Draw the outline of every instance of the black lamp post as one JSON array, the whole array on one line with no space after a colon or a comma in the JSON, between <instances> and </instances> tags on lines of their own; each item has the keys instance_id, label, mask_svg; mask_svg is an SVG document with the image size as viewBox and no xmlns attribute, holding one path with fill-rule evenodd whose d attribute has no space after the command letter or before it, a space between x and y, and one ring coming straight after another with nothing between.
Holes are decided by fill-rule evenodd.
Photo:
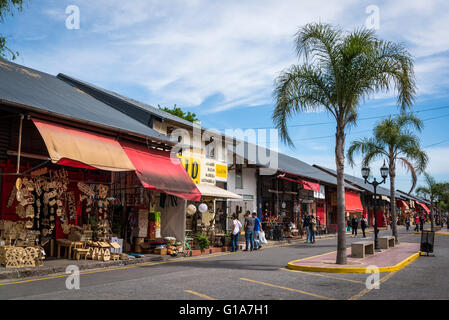
<instances>
[{"instance_id":1,"label":"black lamp post","mask_svg":"<svg viewBox=\"0 0 449 320\"><path fill-rule=\"evenodd\" d=\"M366 184L367 183L373 185L374 189L374 229L375 245L375 249L378 249L378 238L377 217L376 207L377 201L377 186L383 183L385 183L386 178L388 177L389 169L385 164L385 160L384 163L380 170L381 176L383 180L380 182L376 181L376 177L372 182L367 181L368 178L370 173L370 169L367 167L363 167L361 170L362 176L364 179Z\"/></svg>"}]
</instances>

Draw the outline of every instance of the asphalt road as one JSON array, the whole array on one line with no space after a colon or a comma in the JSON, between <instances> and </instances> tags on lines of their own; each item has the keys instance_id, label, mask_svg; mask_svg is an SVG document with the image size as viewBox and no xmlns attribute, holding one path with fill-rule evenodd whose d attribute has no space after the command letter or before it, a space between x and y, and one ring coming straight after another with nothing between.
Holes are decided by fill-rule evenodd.
<instances>
[{"instance_id":1,"label":"asphalt road","mask_svg":"<svg viewBox=\"0 0 449 320\"><path fill-rule=\"evenodd\" d=\"M90 270L81 273L79 290L67 290L66 285L67 275L55 275L39 278L0 282L0 299L43 299L48 300L93 299L187 299L200 300L204 299L259 300L292 299L296 300L359 299L449 299L449 235L436 235L435 242L434 256L422 256L401 270L391 273L382 273L380 289L366 290L365 281L368 275L362 274L334 274L301 272L286 269L287 263L293 260L333 251L336 247L336 239L326 240L317 240L315 244L294 244L251 252L225 253L212 256L204 256L172 260L168 262L159 262L108 269ZM420 236L400 229L400 242L419 242ZM353 238L348 237L348 247Z\"/></svg>"}]
</instances>

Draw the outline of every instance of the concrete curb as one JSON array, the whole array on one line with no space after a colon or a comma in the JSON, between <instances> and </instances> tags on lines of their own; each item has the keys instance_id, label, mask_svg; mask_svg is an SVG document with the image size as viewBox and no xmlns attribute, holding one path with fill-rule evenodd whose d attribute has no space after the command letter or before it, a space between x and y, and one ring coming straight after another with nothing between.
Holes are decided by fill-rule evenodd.
<instances>
[{"instance_id":1,"label":"concrete curb","mask_svg":"<svg viewBox=\"0 0 449 320\"><path fill-rule=\"evenodd\" d=\"M371 273L371 269L365 268L353 268L349 267L345 268L331 267L321 267L293 264L298 261L305 260L313 258L317 256L313 256L303 259L295 260L288 263L287 268L293 270L306 271L313 272L336 273ZM383 267L378 268L380 273L397 271L403 268L415 260L421 255L420 251L417 252L397 264L393 266L389 266ZM319 255L318 256L326 255L330 253Z\"/></svg>"},{"instance_id":2,"label":"concrete curb","mask_svg":"<svg viewBox=\"0 0 449 320\"><path fill-rule=\"evenodd\" d=\"M436 235L449 235L449 232L435 232ZM413 233L419 235L422 233L420 232L415 232Z\"/></svg>"},{"instance_id":3,"label":"concrete curb","mask_svg":"<svg viewBox=\"0 0 449 320\"><path fill-rule=\"evenodd\" d=\"M65 273L66 269L69 264L61 266L48 266L32 268L14 269L4 271L0 272L0 280L13 279L17 279L40 276L51 275L49 274ZM99 261L95 263L85 264L76 264L77 259L72 261L74 261L73 265L77 265L79 268L81 270L99 269L120 266L139 264L148 262L152 262L165 261L173 258L169 256L159 256L157 257L152 257L136 258L132 260L120 260L103 262Z\"/></svg>"}]
</instances>

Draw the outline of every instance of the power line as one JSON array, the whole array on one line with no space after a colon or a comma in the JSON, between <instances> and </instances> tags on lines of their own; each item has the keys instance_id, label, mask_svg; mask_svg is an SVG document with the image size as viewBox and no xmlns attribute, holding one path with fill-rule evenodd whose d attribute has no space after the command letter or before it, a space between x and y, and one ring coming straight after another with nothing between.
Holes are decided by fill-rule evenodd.
<instances>
[{"instance_id":1,"label":"power line","mask_svg":"<svg viewBox=\"0 0 449 320\"><path fill-rule=\"evenodd\" d=\"M335 121L331 121L329 122L319 122L302 124L292 125L287 126L287 128L304 127L314 126L325 125L335 124ZM357 119L357 121L370 120L376 119L385 118L389 116L399 115L401 113L396 113L392 114L389 114L385 115L368 117ZM445 106L441 106L427 109L423 110L413 111L411 112L412 114L425 112L449 108L449 104ZM275 129L275 127L270 126L272 127L256 127L238 128L243 130L250 129ZM221 131L226 130L227 129L217 129ZM431 119L435 119L439 117L434 117L436 118L431 118Z\"/></svg>"}]
</instances>

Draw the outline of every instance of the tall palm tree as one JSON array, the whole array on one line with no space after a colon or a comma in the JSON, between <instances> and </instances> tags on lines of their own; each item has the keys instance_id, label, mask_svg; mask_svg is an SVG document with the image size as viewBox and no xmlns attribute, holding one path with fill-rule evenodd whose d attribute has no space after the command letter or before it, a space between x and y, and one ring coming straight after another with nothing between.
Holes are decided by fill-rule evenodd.
<instances>
[{"instance_id":1,"label":"tall palm tree","mask_svg":"<svg viewBox=\"0 0 449 320\"><path fill-rule=\"evenodd\" d=\"M275 81L274 95L276 104L272 117L276 126L280 131L281 139L293 148L293 142L288 133L287 120L295 114L306 111L319 111L323 109L336 119L336 136L335 157L337 172L337 204L338 238L336 264L346 264L344 177L344 158L346 127L356 124L358 109L363 101L371 95L380 91L387 91L394 87L398 94L397 101L403 111L413 103L416 89L412 57L402 45L377 39L374 30L358 29L346 34L340 29L327 24L313 23L300 28L295 37L297 56L305 58L303 65L293 65L280 73L279 77Z\"/></svg>"},{"instance_id":2,"label":"tall palm tree","mask_svg":"<svg viewBox=\"0 0 449 320\"><path fill-rule=\"evenodd\" d=\"M425 181L425 185L417 188L416 193L421 196L430 200L431 204L430 212L431 230L434 231L434 203L438 201L443 198L448 191L448 183L438 183L429 173L424 173Z\"/></svg>"},{"instance_id":3,"label":"tall palm tree","mask_svg":"<svg viewBox=\"0 0 449 320\"><path fill-rule=\"evenodd\" d=\"M360 153L363 155L362 165L369 166L374 160L383 159L388 162L389 167L390 185L390 198L391 214L393 219L392 229L392 233L395 238L396 243L398 243L398 238L396 220L395 182L396 172L396 166L397 162L401 163L411 174L412 180L412 185L409 194L415 188L417 181L417 175L424 171L428 161L428 156L420 147L419 138L413 134L410 128L421 131L423 125L422 120L411 114L402 114L396 117L389 117L379 122L373 130L374 136L370 138L365 138L358 140L352 142L347 152L348 160L351 166L354 166L354 155Z\"/></svg>"}]
</instances>

